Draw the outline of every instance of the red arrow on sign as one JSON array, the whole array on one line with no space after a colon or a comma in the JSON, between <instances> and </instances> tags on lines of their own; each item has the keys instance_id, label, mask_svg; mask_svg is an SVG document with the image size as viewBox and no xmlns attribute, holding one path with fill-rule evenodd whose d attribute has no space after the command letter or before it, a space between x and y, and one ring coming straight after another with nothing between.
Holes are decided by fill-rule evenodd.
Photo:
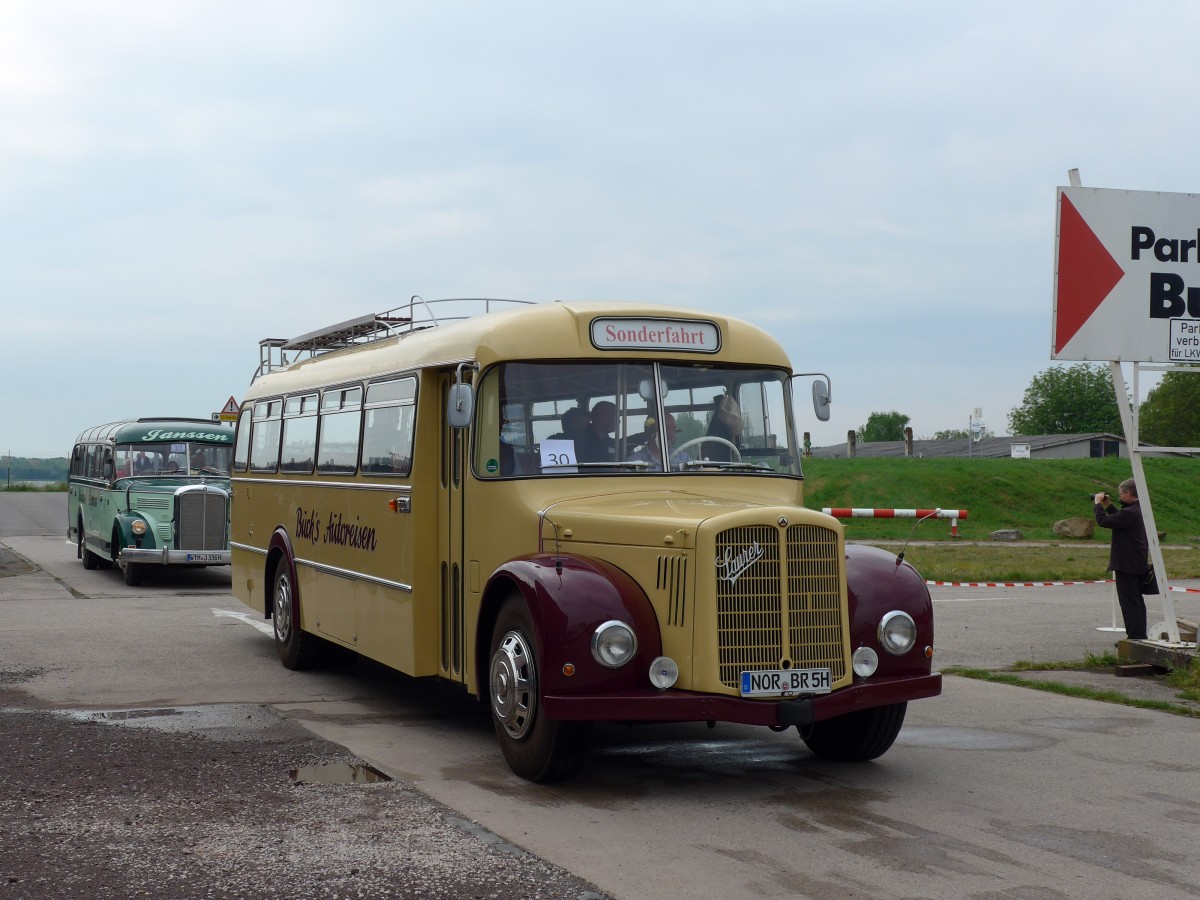
<instances>
[{"instance_id":1,"label":"red arrow on sign","mask_svg":"<svg viewBox=\"0 0 1200 900\"><path fill-rule=\"evenodd\" d=\"M1067 197L1061 194L1059 260L1055 330L1055 353L1060 352L1095 311L1125 274Z\"/></svg>"}]
</instances>

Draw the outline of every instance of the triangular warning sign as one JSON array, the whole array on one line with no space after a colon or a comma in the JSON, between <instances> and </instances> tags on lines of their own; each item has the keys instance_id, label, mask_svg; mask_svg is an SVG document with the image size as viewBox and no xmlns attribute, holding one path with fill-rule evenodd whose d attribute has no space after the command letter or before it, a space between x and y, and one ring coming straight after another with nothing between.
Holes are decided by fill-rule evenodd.
<instances>
[{"instance_id":1,"label":"triangular warning sign","mask_svg":"<svg viewBox=\"0 0 1200 900\"><path fill-rule=\"evenodd\" d=\"M239 410L239 406L234 397L231 396L221 411L223 413L237 413Z\"/></svg>"},{"instance_id":2,"label":"triangular warning sign","mask_svg":"<svg viewBox=\"0 0 1200 900\"><path fill-rule=\"evenodd\" d=\"M1060 352L1095 311L1125 274L1064 193L1061 197L1058 273L1054 344L1055 353Z\"/></svg>"}]
</instances>

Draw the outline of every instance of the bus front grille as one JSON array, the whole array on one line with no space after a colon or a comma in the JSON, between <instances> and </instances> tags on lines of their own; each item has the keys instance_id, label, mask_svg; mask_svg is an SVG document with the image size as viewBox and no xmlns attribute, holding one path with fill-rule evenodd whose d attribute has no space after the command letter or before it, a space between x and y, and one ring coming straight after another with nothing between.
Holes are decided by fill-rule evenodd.
<instances>
[{"instance_id":1,"label":"bus front grille","mask_svg":"<svg viewBox=\"0 0 1200 900\"><path fill-rule=\"evenodd\" d=\"M840 559L836 532L818 525L795 525L782 530L769 524L731 528L717 534L716 591L719 679L724 686L738 690L741 672L782 668L829 668L834 684L846 675L845 641L840 603Z\"/></svg>"},{"instance_id":2,"label":"bus front grille","mask_svg":"<svg viewBox=\"0 0 1200 900\"><path fill-rule=\"evenodd\" d=\"M228 548L228 520L227 495L221 491L186 491L177 495L175 549L194 551L220 551Z\"/></svg>"}]
</instances>

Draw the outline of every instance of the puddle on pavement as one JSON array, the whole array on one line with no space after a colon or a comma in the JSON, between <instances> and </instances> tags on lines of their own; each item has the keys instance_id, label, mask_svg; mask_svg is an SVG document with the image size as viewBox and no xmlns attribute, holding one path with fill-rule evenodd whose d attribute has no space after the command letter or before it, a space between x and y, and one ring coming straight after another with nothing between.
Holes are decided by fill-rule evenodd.
<instances>
[{"instance_id":1,"label":"puddle on pavement","mask_svg":"<svg viewBox=\"0 0 1200 900\"><path fill-rule=\"evenodd\" d=\"M371 766L342 763L333 763L302 767L290 770L289 775L292 780L301 784L355 784L387 782L392 780L389 776Z\"/></svg>"}]
</instances>

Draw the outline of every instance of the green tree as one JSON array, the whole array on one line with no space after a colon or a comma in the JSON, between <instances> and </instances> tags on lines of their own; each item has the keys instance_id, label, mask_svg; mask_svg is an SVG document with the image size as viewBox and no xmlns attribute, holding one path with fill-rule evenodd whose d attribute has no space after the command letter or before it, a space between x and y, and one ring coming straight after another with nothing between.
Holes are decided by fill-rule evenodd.
<instances>
[{"instance_id":1,"label":"green tree","mask_svg":"<svg viewBox=\"0 0 1200 900\"><path fill-rule=\"evenodd\" d=\"M1025 392L1022 405L1012 409L1009 415L1010 432L1014 435L1058 434L1100 432L1123 433L1110 370L1107 365L1081 363L1071 366L1050 368L1035 376Z\"/></svg>"},{"instance_id":2,"label":"green tree","mask_svg":"<svg viewBox=\"0 0 1200 900\"><path fill-rule=\"evenodd\" d=\"M950 429L947 430L935 432L933 439L940 440L948 440L961 439L965 440L968 434L967 429ZM993 431L987 427L983 427L980 431L979 439L990 438L995 436Z\"/></svg>"},{"instance_id":3,"label":"green tree","mask_svg":"<svg viewBox=\"0 0 1200 900\"><path fill-rule=\"evenodd\" d=\"M864 443L886 441L898 441L904 439L904 429L910 421L910 417L895 411L885 413L873 412L869 415L867 422L856 431L856 437L858 441Z\"/></svg>"},{"instance_id":4,"label":"green tree","mask_svg":"<svg viewBox=\"0 0 1200 900\"><path fill-rule=\"evenodd\" d=\"M1200 376L1184 372L1176 371L1166 373L1159 385L1150 392L1140 408L1139 423L1139 440L1164 446L1185 447L1200 446Z\"/></svg>"}]
</instances>

